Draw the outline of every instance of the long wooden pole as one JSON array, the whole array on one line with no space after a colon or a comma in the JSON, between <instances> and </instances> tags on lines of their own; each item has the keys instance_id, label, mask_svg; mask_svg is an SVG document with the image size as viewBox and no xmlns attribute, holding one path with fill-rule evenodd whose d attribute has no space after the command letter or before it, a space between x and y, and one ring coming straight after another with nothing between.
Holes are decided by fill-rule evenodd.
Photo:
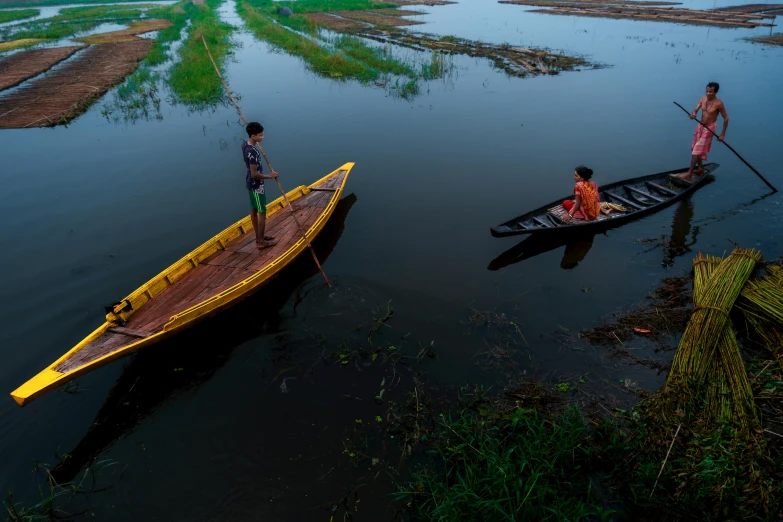
<instances>
[{"instance_id":1,"label":"long wooden pole","mask_svg":"<svg viewBox=\"0 0 783 522\"><path fill-rule=\"evenodd\" d=\"M735 150L727 143L724 141L720 141L725 145L744 163L770 188L774 192L779 191L769 182L752 166ZM700 120L697 119L698 122L708 130L715 136L717 137L719 136ZM675 101L674 104L680 108L687 114L691 115L685 108Z\"/></svg>"},{"instance_id":2,"label":"long wooden pole","mask_svg":"<svg viewBox=\"0 0 783 522\"><path fill-rule=\"evenodd\" d=\"M313 258L327 285L327 286L332 287L317 257L311 244L296 215L292 205L287 196L278 178L274 178L281 193L301 234L305 241ZM202 34L202 41L215 70L223 85L226 92L232 101L238 113L247 126L248 121L245 117L233 96L220 72L210 52L204 37ZM258 147L270 171L274 172L270 162L262 147L258 143Z\"/></svg>"}]
</instances>

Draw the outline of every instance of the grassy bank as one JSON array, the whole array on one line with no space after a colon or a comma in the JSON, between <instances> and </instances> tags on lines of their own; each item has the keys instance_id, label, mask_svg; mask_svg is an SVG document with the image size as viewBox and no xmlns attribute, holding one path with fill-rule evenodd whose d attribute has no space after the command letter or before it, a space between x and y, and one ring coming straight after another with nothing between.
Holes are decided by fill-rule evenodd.
<instances>
[{"instance_id":1,"label":"grassy bank","mask_svg":"<svg viewBox=\"0 0 783 522\"><path fill-rule=\"evenodd\" d=\"M151 51L132 75L116 90L113 101L105 104L101 112L107 119L133 121L153 118L161 120L159 90L165 74L155 68L174 58L177 62L170 72L172 78L176 70L176 83L169 82L174 98L179 101L196 104L213 103L222 96L219 81L210 64L207 72L205 65L209 63L199 35L204 34L218 63L222 62L227 49L230 27L219 23L213 10L220 2L197 6L189 0L185 0L176 4L152 9L147 13L149 18L169 20L173 25L160 31ZM171 48L180 38L189 21L193 24L177 57L171 56Z\"/></svg>"},{"instance_id":2,"label":"grassy bank","mask_svg":"<svg viewBox=\"0 0 783 522\"><path fill-rule=\"evenodd\" d=\"M36 16L41 12L36 9L21 9L23 10L5 11L0 11L0 23L10 22L12 21L21 20L35 16Z\"/></svg>"},{"instance_id":3,"label":"grassy bank","mask_svg":"<svg viewBox=\"0 0 783 522\"><path fill-rule=\"evenodd\" d=\"M664 386L628 411L610 410L578 383L543 387L526 381L496 398L475 392L451 407L452 416L442 414L435 428L422 428L418 415L421 390L416 391L416 423L403 438L415 442L421 454L430 456L396 495L413 520L640 520L650 513L690 520L780 520L783 514L783 361L777 340L770 346L770 340L783 338L783 267L768 264L763 279L755 271L762 256L755 251L737 248L725 259L699 255L694 260L693 306ZM737 340L745 347L743 360Z\"/></svg>"},{"instance_id":4,"label":"grassy bank","mask_svg":"<svg viewBox=\"0 0 783 522\"><path fill-rule=\"evenodd\" d=\"M577 408L571 408L559 415L541 416L534 410L518 408L507 414L494 410L495 419L481 415L478 410L465 411L454 418L442 418L440 433L435 434L437 455L434 465L416 473L407 488L397 494L421 520L579 520L588 515L601 516L612 512L602 504L596 489L598 485L588 475L600 468L600 455L593 442L594 434L588 427L588 421Z\"/></svg>"},{"instance_id":5,"label":"grassy bank","mask_svg":"<svg viewBox=\"0 0 783 522\"><path fill-rule=\"evenodd\" d=\"M231 47L230 36L233 30L232 26L221 22L215 10L223 0L208 0L206 4L194 7L195 11L186 4L191 23L185 41L179 51L179 62L170 70L169 84L180 102L198 104L210 104L218 102L224 95L221 83L205 50L202 40L203 36L216 63L221 67Z\"/></svg>"},{"instance_id":6,"label":"grassy bank","mask_svg":"<svg viewBox=\"0 0 783 522\"><path fill-rule=\"evenodd\" d=\"M695 517L699 520L778 520L783 506L783 446L774 435L760 434L749 444L729 425L696 425L681 429L672 447L673 436L650 411L650 402L644 402L629 412L618 411L611 420L577 406L560 407L551 412L539 405L526 406L507 400L509 395L476 401L451 416L441 416L438 429L422 437L419 450L431 456L394 495L410 518L423 521L462 520L515 520L568 521L638 520L645 511L653 508L657 513ZM771 370L767 360L756 359L749 364L749 375L758 376L757 389L768 404L771 398L783 404L783 374L778 366ZM553 392L527 382L524 395L556 399Z\"/></svg>"}]
</instances>

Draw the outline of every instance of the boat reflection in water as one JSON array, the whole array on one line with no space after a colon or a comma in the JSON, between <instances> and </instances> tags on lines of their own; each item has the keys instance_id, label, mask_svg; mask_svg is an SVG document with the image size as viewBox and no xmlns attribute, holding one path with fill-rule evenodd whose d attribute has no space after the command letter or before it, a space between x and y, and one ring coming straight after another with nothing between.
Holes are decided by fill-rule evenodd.
<instances>
[{"instance_id":1,"label":"boat reflection in water","mask_svg":"<svg viewBox=\"0 0 783 522\"><path fill-rule=\"evenodd\" d=\"M565 246L563 257L559 266L564 269L573 269L583 260L592 247L595 234L574 234L554 236L540 236L536 234L531 235L517 245L506 251L490 262L488 270L495 271L519 262L556 249Z\"/></svg>"},{"instance_id":2,"label":"boat reflection in water","mask_svg":"<svg viewBox=\"0 0 783 522\"><path fill-rule=\"evenodd\" d=\"M584 260L592 247L596 234L577 233L556 235L540 235L533 233L526 239L500 255L489 263L488 270L494 271L564 246L564 250L560 265L564 269L573 269ZM699 226L691 226L694 213L693 203L689 197L680 201L674 214L670 236L663 236L660 241L656 241L646 251L662 248L663 257L662 264L667 267L672 266L676 258L690 253L692 247L696 244L699 232Z\"/></svg>"},{"instance_id":3,"label":"boat reflection in water","mask_svg":"<svg viewBox=\"0 0 783 522\"><path fill-rule=\"evenodd\" d=\"M279 312L300 285L319 272L310 256L303 255L294 260L282 273L249 298L171 339L163 341L155 348L141 351L132 356L98 412L84 437L50 472L57 483L69 482L86 466L90 464L120 438L133 430L141 420L151 415L169 400L208 381L230 360L233 350L243 343L262 334L278 331L283 320ZM323 265L341 237L347 216L357 197L353 193L339 200L331 217L312 244L318 258ZM184 358L188 360L188 370L172 374L172 367L178 366ZM193 346L207 347L193 357Z\"/></svg>"}]
</instances>

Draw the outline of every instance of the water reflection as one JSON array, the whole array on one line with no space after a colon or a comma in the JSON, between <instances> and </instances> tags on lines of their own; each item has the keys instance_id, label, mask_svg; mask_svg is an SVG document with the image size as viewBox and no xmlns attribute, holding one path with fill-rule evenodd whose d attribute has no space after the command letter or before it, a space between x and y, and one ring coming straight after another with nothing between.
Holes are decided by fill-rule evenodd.
<instances>
[{"instance_id":1,"label":"water reflection","mask_svg":"<svg viewBox=\"0 0 783 522\"><path fill-rule=\"evenodd\" d=\"M565 246L560 265L562 269L572 269L582 262L592 247L596 233L588 234L564 233L560 235L539 235L534 233L518 244L500 255L491 261L487 269L491 271L495 271L546 252Z\"/></svg>"},{"instance_id":2,"label":"water reflection","mask_svg":"<svg viewBox=\"0 0 783 522\"><path fill-rule=\"evenodd\" d=\"M80 471L121 437L132 430L142 419L152 414L170 399L207 381L230 359L233 351L238 345L262 334L280 330L283 319L279 312L295 290L306 280L319 272L309 255L303 255L288 267L285 272L254 296L231 308L230 312L221 314L187 331L170 342L164 342L155 348L142 351L130 359L87 432L73 450L64 455L51 472L54 479L60 483L71 481ZM352 193L338 203L331 218L312 245L320 261L325 262L341 237L348 213L358 198ZM197 356L193 356L194 346L199 347ZM173 371L180 366L187 366L181 371ZM260 325L258 317L266 319Z\"/></svg>"},{"instance_id":3,"label":"water reflection","mask_svg":"<svg viewBox=\"0 0 783 522\"><path fill-rule=\"evenodd\" d=\"M673 265L676 257L682 256L691 252L691 247L696 244L699 232L699 226L690 227L694 214L694 210L693 203L690 198L685 198L680 203L675 211L673 219L670 238L667 240L664 236L664 244L662 266L669 267Z\"/></svg>"}]
</instances>

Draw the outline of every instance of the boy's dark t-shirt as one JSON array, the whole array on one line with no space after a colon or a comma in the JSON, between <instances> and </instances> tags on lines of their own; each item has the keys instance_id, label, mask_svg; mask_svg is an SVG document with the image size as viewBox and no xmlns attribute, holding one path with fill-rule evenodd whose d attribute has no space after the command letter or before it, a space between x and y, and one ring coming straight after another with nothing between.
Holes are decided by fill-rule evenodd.
<instances>
[{"instance_id":1,"label":"boy's dark t-shirt","mask_svg":"<svg viewBox=\"0 0 783 522\"><path fill-rule=\"evenodd\" d=\"M244 159L246 166L246 188L251 191L255 192L259 194L264 194L264 179L256 179L251 176L250 164L256 165L259 173L263 171L260 159L260 152L258 148L250 144L246 141L243 141L242 146L243 159Z\"/></svg>"}]
</instances>

